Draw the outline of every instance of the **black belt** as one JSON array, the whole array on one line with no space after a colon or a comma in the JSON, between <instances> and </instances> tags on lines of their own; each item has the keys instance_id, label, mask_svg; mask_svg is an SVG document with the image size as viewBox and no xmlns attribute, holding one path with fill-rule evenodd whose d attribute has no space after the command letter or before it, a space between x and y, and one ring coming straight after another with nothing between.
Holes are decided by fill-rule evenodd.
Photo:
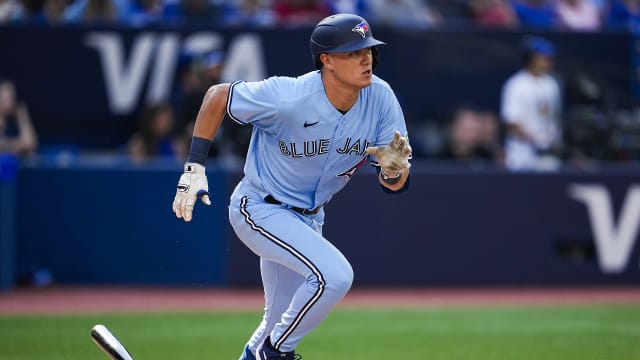
<instances>
[{"instance_id":1,"label":"black belt","mask_svg":"<svg viewBox=\"0 0 640 360\"><path fill-rule=\"evenodd\" d=\"M302 215L314 215L318 213L322 208L322 204L321 206L319 206L314 209L305 209L297 207L289 206L289 210L290 209ZM282 205L283 203L274 198L272 195L267 195L264 199L268 204Z\"/></svg>"}]
</instances>

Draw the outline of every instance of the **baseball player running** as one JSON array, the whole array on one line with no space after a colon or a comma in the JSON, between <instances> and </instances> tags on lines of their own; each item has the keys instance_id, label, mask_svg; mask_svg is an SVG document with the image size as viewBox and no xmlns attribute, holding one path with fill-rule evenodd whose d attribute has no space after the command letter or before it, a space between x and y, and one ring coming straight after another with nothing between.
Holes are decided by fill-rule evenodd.
<instances>
[{"instance_id":1,"label":"baseball player running","mask_svg":"<svg viewBox=\"0 0 640 360\"><path fill-rule=\"evenodd\" d=\"M244 169L245 175L233 192L229 206L230 222L240 240L259 257L266 304L262 321L246 345L240 360L301 359L294 351L303 337L320 324L351 287L353 276L352 268L341 252L322 236L325 206L334 194L341 190L368 158L379 171L378 180L386 192L399 192L408 189L411 148L407 142L406 126L401 108L390 86L371 72L378 62L377 46L385 43L374 38L367 22L358 15L338 14L323 19L313 30L310 43L312 56L317 70L297 77L272 77L262 81L215 85L206 93L196 121L190 153L178 183L173 209L177 217L189 222L197 199L210 206L207 180L204 166L210 143L221 123L225 113L236 122L254 126Z\"/></svg>"}]
</instances>

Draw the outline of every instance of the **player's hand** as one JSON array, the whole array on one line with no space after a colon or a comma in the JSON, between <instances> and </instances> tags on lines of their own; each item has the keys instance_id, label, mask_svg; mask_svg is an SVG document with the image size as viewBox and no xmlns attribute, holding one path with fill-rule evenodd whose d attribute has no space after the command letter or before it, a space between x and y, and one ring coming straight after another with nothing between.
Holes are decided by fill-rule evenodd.
<instances>
[{"instance_id":1,"label":"player's hand","mask_svg":"<svg viewBox=\"0 0 640 360\"><path fill-rule=\"evenodd\" d=\"M397 177L405 169L409 168L411 165L408 160L411 154L412 150L405 137L403 137L399 131L395 131L394 136L389 145L385 146L370 147L366 148L367 153L377 158L382 172L384 176L393 177Z\"/></svg>"},{"instance_id":2,"label":"player's hand","mask_svg":"<svg viewBox=\"0 0 640 360\"><path fill-rule=\"evenodd\" d=\"M173 210L178 218L182 218L187 222L191 221L193 209L198 197L207 205L211 205L208 189L208 183L205 172L205 167L197 163L186 162L184 166L184 171L179 180L176 193L173 204Z\"/></svg>"}]
</instances>

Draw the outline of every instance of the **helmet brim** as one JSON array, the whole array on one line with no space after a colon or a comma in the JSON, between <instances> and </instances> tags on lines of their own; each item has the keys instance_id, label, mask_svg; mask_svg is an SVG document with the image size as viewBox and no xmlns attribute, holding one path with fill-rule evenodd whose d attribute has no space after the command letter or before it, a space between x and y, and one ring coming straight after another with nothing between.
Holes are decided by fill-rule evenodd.
<instances>
[{"instance_id":1,"label":"helmet brim","mask_svg":"<svg viewBox=\"0 0 640 360\"><path fill-rule=\"evenodd\" d=\"M381 45L385 45L386 43L378 40L372 37L366 37L364 38L355 40L337 47L325 51L321 51L321 53L338 53L349 52L359 50L365 48Z\"/></svg>"}]
</instances>

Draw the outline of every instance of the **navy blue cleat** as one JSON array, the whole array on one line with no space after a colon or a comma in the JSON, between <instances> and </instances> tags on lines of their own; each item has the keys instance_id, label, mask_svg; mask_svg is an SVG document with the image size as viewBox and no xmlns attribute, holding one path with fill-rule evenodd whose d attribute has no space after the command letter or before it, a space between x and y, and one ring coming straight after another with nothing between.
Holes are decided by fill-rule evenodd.
<instances>
[{"instance_id":1,"label":"navy blue cleat","mask_svg":"<svg viewBox=\"0 0 640 360\"><path fill-rule=\"evenodd\" d=\"M257 360L251 351L250 352L249 345L246 345L244 349L244 351L239 360Z\"/></svg>"},{"instance_id":2,"label":"navy blue cleat","mask_svg":"<svg viewBox=\"0 0 640 360\"><path fill-rule=\"evenodd\" d=\"M277 350L272 345L269 337L267 337L263 343L257 348L256 354L257 360L299 360L302 358L301 355L297 354L293 351L284 353Z\"/></svg>"}]
</instances>

